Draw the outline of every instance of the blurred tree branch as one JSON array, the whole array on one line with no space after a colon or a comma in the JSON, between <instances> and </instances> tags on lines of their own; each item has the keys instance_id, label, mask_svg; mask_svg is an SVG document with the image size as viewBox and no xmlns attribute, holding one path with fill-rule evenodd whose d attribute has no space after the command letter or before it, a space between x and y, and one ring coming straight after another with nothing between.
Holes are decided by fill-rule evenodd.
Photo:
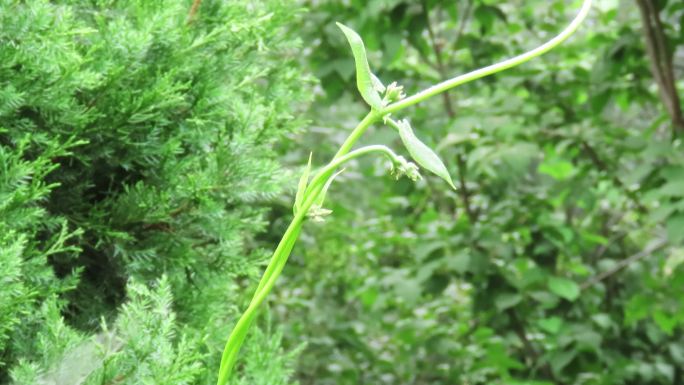
<instances>
[{"instance_id":1,"label":"blurred tree branch","mask_svg":"<svg viewBox=\"0 0 684 385\"><path fill-rule=\"evenodd\" d=\"M468 188L466 183L467 165L464 153L457 154L457 165L459 177L459 193L463 202L466 213L471 223L474 224L477 220L478 212L473 209L471 202L471 193ZM442 46L437 37L431 25L429 14L429 8L426 1L423 0L421 4L426 23L431 46L435 55L436 65L437 70L440 76L440 80L447 79L446 70L442 55ZM465 9L459 24L459 28L454 43L454 47L456 47L471 13L472 1L468 1ZM445 112L449 118L453 119L456 115L451 97L448 91L442 93ZM427 58L424 59L429 62Z\"/></svg>"},{"instance_id":2,"label":"blurred tree branch","mask_svg":"<svg viewBox=\"0 0 684 385\"><path fill-rule=\"evenodd\" d=\"M619 272L631 264L650 255L659 250L667 245L667 240L660 240L653 243L644 250L629 257L619 262L611 269L592 277L580 285L581 290L584 290L594 285Z\"/></svg>"},{"instance_id":3,"label":"blurred tree branch","mask_svg":"<svg viewBox=\"0 0 684 385\"><path fill-rule=\"evenodd\" d=\"M667 42L660 16L655 4L652 0L635 0L640 10L642 20L646 51L650 60L651 70L658 87L661 99L665 106L670 116L673 127L673 137L684 134L684 120L680 103L680 99L676 87L676 81L674 77L673 64L673 55L668 51Z\"/></svg>"}]
</instances>

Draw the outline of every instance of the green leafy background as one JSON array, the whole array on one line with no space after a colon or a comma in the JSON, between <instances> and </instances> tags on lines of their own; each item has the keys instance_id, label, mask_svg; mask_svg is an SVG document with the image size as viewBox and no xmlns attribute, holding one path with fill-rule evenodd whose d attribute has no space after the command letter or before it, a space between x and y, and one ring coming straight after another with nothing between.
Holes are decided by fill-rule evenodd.
<instances>
[{"instance_id":1,"label":"green leafy background","mask_svg":"<svg viewBox=\"0 0 684 385\"><path fill-rule=\"evenodd\" d=\"M575 14L581 1L539 0L202 1L193 20L187 20L193 1L176 0L0 1L0 384L214 384L224 341L254 289L268 258L290 220L298 179L312 151L314 168L325 163L368 109L357 89L352 51L335 21L355 29L365 42L370 68L386 85L397 80L409 95L439 81L521 53L557 34ZM684 380L684 182L683 123L668 108L653 70L638 0L596 0L590 16L578 33L557 49L522 66L473 82L393 115L395 119L409 118L415 134L442 158L457 190L427 171L420 182L390 177L385 160L365 157L351 162L330 187L325 205L334 211L323 223L307 223L285 269L241 352L234 384L611 384L683 384ZM649 1L659 15L666 59L673 68L675 89L684 92L684 6L680 1ZM408 157L395 130L377 124L360 142L387 145Z\"/></svg>"}]
</instances>

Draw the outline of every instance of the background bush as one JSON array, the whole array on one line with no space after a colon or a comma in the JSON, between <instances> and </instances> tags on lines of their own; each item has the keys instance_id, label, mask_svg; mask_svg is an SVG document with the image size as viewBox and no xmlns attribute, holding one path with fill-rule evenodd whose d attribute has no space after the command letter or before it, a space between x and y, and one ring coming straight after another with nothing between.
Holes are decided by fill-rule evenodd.
<instances>
[{"instance_id":1,"label":"background bush","mask_svg":"<svg viewBox=\"0 0 684 385\"><path fill-rule=\"evenodd\" d=\"M276 299L286 334L309 341L298 368L304 384L682 384L684 353L682 289L684 166L682 155L682 120L669 112L654 79L639 6L637 1L597 1L586 24L564 45L537 60L501 74L465 85L406 112L419 138L438 148L460 190L453 192L440 179L427 176L423 183L392 182L383 163L367 159L347 168L330 190L333 218L321 226L310 226L291 260ZM386 84L396 80L407 87L409 95L434 83L520 53L555 35L574 15L580 2L556 1L311 1L309 62L325 93L313 109L318 124L301 141L302 152L294 159L304 159L310 150L325 160L338 145L364 107L355 90L353 64L344 39L332 24L340 19L361 33L369 50L370 65ZM681 2L654 1L667 51L659 65L674 65L675 85L681 90L684 52ZM378 127L365 141L402 147L392 130ZM325 154L320 142L331 143Z\"/></svg>"},{"instance_id":2,"label":"background bush","mask_svg":"<svg viewBox=\"0 0 684 385\"><path fill-rule=\"evenodd\" d=\"M237 284L258 274L265 255L254 237L265 228L267 202L282 190L284 180L272 146L303 125L296 112L306 99L306 79L293 61L299 47L296 39L283 28L298 21L299 10L284 1L204 1L191 21L188 1L139 1L1 2L0 57L0 133L2 173L0 179L0 254L2 314L0 318L0 383L106 383L155 384L212 383L223 344L242 297ZM262 376L270 383L287 383L293 356L283 353L278 333L267 328L254 334L247 354L254 361L245 367L243 383L259 383Z\"/></svg>"}]
</instances>

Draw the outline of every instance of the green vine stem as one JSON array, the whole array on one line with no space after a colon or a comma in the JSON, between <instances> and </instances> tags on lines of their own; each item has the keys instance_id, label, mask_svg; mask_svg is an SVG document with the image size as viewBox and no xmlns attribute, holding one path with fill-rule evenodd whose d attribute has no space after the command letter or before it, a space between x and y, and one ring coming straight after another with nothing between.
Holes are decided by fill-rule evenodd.
<instances>
[{"instance_id":1,"label":"green vine stem","mask_svg":"<svg viewBox=\"0 0 684 385\"><path fill-rule=\"evenodd\" d=\"M237 359L237 355L258 308L274 285L277 278L280 274L299 235L307 211L313 204L323 188L324 181L332 175L334 168L326 167L315 177L316 181L312 182L305 198L305 202L291 222L273 254L273 255L248 307L244 312L233 329L223 351L218 377L217 385L227 385L232 369ZM378 117L375 112L371 112L360 122L345 141L334 157L330 164L346 155L351 149L356 141Z\"/></svg>"},{"instance_id":2,"label":"green vine stem","mask_svg":"<svg viewBox=\"0 0 684 385\"><path fill-rule=\"evenodd\" d=\"M380 145L371 145L352 151L353 146L369 127L391 113L397 112L457 86L510 68L524 63L549 51L563 42L577 30L588 14L593 0L584 0L578 14L562 32L541 46L522 54L498 63L458 76L435 85L409 97L388 105L380 110L372 109L354 129L347 138L330 162L316 173L304 193L304 202L293 218L272 256L249 305L231 332L222 355L217 385L227 385L241 346L256 315L258 309L272 289L278 277L282 271L301 231L307 213L318 199L328 180L339 166L354 158L373 152L379 152L387 156L395 165L403 161L388 147Z\"/></svg>"},{"instance_id":3,"label":"green vine stem","mask_svg":"<svg viewBox=\"0 0 684 385\"><path fill-rule=\"evenodd\" d=\"M559 45L571 36L579 27L586 18L591 8L592 0L584 0L583 4L575 18L572 21L563 31L553 38L542 45L536 48L514 57L473 71L447 80L430 87L416 94L392 104L383 109L383 113L390 113L398 111L421 102L431 97L458 86L502 71L524 63L549 51Z\"/></svg>"}]
</instances>

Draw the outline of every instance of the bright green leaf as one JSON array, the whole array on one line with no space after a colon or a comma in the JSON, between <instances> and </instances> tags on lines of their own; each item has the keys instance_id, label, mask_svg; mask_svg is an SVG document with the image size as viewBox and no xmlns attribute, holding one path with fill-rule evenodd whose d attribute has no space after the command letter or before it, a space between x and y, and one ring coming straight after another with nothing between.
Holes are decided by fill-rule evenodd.
<instances>
[{"instance_id":1,"label":"bright green leaf","mask_svg":"<svg viewBox=\"0 0 684 385\"><path fill-rule=\"evenodd\" d=\"M599 234L593 233L586 231L582 231L581 234L582 239L588 242L601 245L605 245L608 243L608 239L604 237Z\"/></svg>"},{"instance_id":2,"label":"bright green leaf","mask_svg":"<svg viewBox=\"0 0 684 385\"><path fill-rule=\"evenodd\" d=\"M549 159L540 164L538 168L538 171L543 174L547 174L557 180L564 180L568 178L574 174L575 168L572 163L565 160L559 159Z\"/></svg>"},{"instance_id":3,"label":"bright green leaf","mask_svg":"<svg viewBox=\"0 0 684 385\"><path fill-rule=\"evenodd\" d=\"M545 331L551 334L557 334L560 329L562 325L562 319L554 316L549 318L541 319L538 322L539 326Z\"/></svg>"},{"instance_id":4,"label":"bright green leaf","mask_svg":"<svg viewBox=\"0 0 684 385\"><path fill-rule=\"evenodd\" d=\"M561 297L570 301L574 301L579 297L580 291L579 286L573 281L569 279L560 277L551 277L548 283L549 289L555 294Z\"/></svg>"},{"instance_id":5,"label":"bright green leaf","mask_svg":"<svg viewBox=\"0 0 684 385\"><path fill-rule=\"evenodd\" d=\"M407 120L402 120L397 123L390 121L398 130L402 141L411 156L419 165L445 180L453 189L456 189L445 165L435 153L415 136L409 123Z\"/></svg>"},{"instance_id":6,"label":"bright green leaf","mask_svg":"<svg viewBox=\"0 0 684 385\"><path fill-rule=\"evenodd\" d=\"M384 87L377 77L371 73L367 58L365 47L361 38L356 32L340 23L336 23L345 35L351 47L355 62L357 85L359 91L363 99L374 109L382 109L382 100L378 92L380 90L384 90Z\"/></svg>"},{"instance_id":7,"label":"bright green leaf","mask_svg":"<svg viewBox=\"0 0 684 385\"><path fill-rule=\"evenodd\" d=\"M641 294L637 294L630 299L627 303L624 310L625 316L625 324L632 325L636 322L641 320L647 317L652 312L653 300L649 296Z\"/></svg>"},{"instance_id":8,"label":"bright green leaf","mask_svg":"<svg viewBox=\"0 0 684 385\"><path fill-rule=\"evenodd\" d=\"M310 172L311 168L312 156L311 152L308 161L308 163L304 171L299 180L298 187L295 198L295 204L293 208L295 215L299 209L300 209L304 199L304 195L308 182Z\"/></svg>"},{"instance_id":9,"label":"bright green leaf","mask_svg":"<svg viewBox=\"0 0 684 385\"><path fill-rule=\"evenodd\" d=\"M676 318L666 314L663 310L659 309L653 313L653 318L655 322L662 331L671 336L675 327L676 327L678 323Z\"/></svg>"},{"instance_id":10,"label":"bright green leaf","mask_svg":"<svg viewBox=\"0 0 684 385\"><path fill-rule=\"evenodd\" d=\"M377 93L381 93L385 91L386 88L378 77L372 73L371 74L371 80L373 87L373 88Z\"/></svg>"},{"instance_id":11,"label":"bright green leaf","mask_svg":"<svg viewBox=\"0 0 684 385\"><path fill-rule=\"evenodd\" d=\"M342 169L331 176L326 182L317 199L315 204L319 206L322 206L324 202L327 192L331 184L336 177L342 173L346 169Z\"/></svg>"}]
</instances>

